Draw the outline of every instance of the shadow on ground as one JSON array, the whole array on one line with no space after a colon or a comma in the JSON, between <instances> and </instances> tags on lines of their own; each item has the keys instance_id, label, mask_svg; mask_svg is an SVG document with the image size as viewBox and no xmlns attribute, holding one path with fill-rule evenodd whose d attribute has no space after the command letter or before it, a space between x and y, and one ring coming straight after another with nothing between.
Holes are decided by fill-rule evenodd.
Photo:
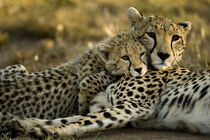
<instances>
[{"instance_id":1,"label":"shadow on ground","mask_svg":"<svg viewBox=\"0 0 210 140\"><path fill-rule=\"evenodd\" d=\"M102 131L97 133L87 134L80 138L83 140L89 139L92 140L208 140L210 139L210 135L204 135L192 134L185 132L170 131L156 130L152 130L136 129L128 128L130 129L125 128L127 129L121 129L106 131Z\"/></svg>"}]
</instances>

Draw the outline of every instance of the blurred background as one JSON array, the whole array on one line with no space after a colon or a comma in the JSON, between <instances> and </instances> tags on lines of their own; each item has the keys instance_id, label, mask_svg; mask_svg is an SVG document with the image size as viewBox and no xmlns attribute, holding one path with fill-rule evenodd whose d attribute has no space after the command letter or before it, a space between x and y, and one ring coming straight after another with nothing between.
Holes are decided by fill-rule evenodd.
<instances>
[{"instance_id":1,"label":"blurred background","mask_svg":"<svg viewBox=\"0 0 210 140\"><path fill-rule=\"evenodd\" d=\"M129 22L127 19L127 9L131 6L135 7L146 16L153 15L158 15L171 18L179 22L188 20L192 22L192 30L188 38L188 44L182 61L178 64L189 68L202 69L210 69L210 0L180 0L175 2L174 0L0 0L0 67L4 67L10 65L20 63L24 65L30 71L39 71L50 67L59 65L71 59L76 57L88 47L90 47L101 40L116 33L129 30Z\"/></svg>"}]
</instances>

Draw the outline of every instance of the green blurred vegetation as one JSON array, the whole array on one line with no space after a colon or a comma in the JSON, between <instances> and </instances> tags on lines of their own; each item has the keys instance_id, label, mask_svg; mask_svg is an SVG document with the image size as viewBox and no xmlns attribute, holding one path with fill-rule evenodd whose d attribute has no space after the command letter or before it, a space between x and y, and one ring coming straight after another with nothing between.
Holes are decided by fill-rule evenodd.
<instances>
[{"instance_id":1,"label":"green blurred vegetation","mask_svg":"<svg viewBox=\"0 0 210 140\"><path fill-rule=\"evenodd\" d=\"M84 51L86 47L90 47L97 42L120 31L127 31L129 28L129 23L127 19L127 9L131 6L135 7L146 16L153 15L158 15L168 17L180 22L188 20L192 22L192 30L190 33L188 40L188 47L185 52L183 59L180 65L199 69L210 69L210 20L210 0L183 0L174 2L174 0L114 0L33 0L0 0L0 67L14 64L21 63L30 71L37 71L42 70L48 67L55 66L74 58Z\"/></svg>"}]
</instances>

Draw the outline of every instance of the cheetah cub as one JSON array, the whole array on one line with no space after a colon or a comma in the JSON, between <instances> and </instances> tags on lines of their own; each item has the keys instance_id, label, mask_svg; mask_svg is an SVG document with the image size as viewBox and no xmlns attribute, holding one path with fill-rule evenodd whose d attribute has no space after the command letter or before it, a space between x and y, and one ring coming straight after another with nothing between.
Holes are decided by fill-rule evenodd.
<instances>
[{"instance_id":1,"label":"cheetah cub","mask_svg":"<svg viewBox=\"0 0 210 140\"><path fill-rule=\"evenodd\" d=\"M93 48L89 49L78 58L74 60L57 67L48 69L44 71L32 73L28 73L22 66L12 66L0 71L0 123L13 118L15 116L33 117L43 119L51 119L70 116L77 113L78 104L77 102L81 103L85 108L98 91L92 92L92 89L98 89L102 91L110 84L117 80L117 76L126 75L136 76L139 75L144 75L147 71L146 52L147 50L138 41L134 40L132 35L129 33L120 33L99 43ZM14 70L16 75L9 74ZM84 90L84 88L91 91ZM23 70L18 70L20 68ZM85 85L89 84L89 86Z\"/></svg>"}]
</instances>

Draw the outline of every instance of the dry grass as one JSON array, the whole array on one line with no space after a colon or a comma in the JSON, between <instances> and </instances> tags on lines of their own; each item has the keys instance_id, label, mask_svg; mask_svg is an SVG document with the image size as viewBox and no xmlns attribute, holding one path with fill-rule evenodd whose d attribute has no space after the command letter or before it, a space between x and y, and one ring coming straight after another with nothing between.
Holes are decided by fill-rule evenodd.
<instances>
[{"instance_id":1,"label":"dry grass","mask_svg":"<svg viewBox=\"0 0 210 140\"><path fill-rule=\"evenodd\" d=\"M180 64L183 66L205 69L210 67L210 33L208 32L210 29L210 18L208 14L210 13L210 0L204 0L200 1L192 0L184 0L173 3L173 0L141 0L143 1L135 0L124 1L118 0L115 1L111 0L54 0L50 1L34 0L0 0L0 53L1 57L0 62L0 67L18 63L21 63L25 65L29 71L38 71L53 66L58 65L75 57L87 47L104 38L117 32L129 30L129 25L126 14L127 8L133 6L140 10L145 15L160 15L172 18L178 21L190 20L193 24L193 27L188 39L188 47L185 53L183 60Z\"/></svg>"}]
</instances>

